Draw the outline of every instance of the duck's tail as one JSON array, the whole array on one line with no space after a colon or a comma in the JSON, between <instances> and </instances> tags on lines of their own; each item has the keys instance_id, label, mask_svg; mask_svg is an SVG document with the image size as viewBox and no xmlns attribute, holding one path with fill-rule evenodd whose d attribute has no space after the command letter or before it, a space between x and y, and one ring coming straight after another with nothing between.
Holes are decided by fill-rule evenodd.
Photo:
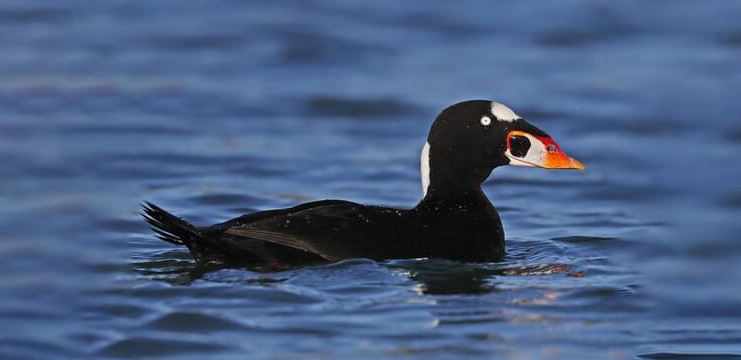
<instances>
[{"instance_id":1,"label":"duck's tail","mask_svg":"<svg viewBox=\"0 0 741 360\"><path fill-rule=\"evenodd\" d=\"M157 206L149 202L142 203L142 215L159 239L175 245L182 245L186 246L199 264L206 260L206 254L203 248L205 236L198 228L191 224Z\"/></svg>"}]
</instances>

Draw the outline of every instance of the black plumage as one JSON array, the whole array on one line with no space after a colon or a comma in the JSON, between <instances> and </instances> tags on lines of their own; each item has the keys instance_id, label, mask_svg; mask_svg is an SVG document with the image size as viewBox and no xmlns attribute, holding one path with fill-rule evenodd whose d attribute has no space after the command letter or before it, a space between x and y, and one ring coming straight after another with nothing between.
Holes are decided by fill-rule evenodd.
<instances>
[{"instance_id":1,"label":"black plumage","mask_svg":"<svg viewBox=\"0 0 741 360\"><path fill-rule=\"evenodd\" d=\"M509 164L506 139L509 131L523 131L538 136L548 135L521 119L504 121L497 120L491 101L478 100L459 103L444 110L435 120L428 137L429 155L421 160L429 164L429 182L423 199L413 209L396 209L337 200L316 201L289 208L251 213L208 227L194 226L148 202L143 205L143 215L160 239L176 245L185 245L199 263L233 263L255 265L298 265L360 257L378 260L397 258L440 258L465 261L499 261L505 253L503 228L497 212L481 189L481 184L497 166ZM494 121L484 122L482 117L491 117Z\"/></svg>"}]
</instances>

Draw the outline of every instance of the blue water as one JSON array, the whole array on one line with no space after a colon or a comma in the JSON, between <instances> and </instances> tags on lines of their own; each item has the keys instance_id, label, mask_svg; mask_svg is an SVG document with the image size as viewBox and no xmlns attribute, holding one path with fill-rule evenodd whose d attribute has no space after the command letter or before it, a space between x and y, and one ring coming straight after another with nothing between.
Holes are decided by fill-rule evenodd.
<instances>
[{"instance_id":1,"label":"blue water","mask_svg":"<svg viewBox=\"0 0 741 360\"><path fill-rule=\"evenodd\" d=\"M0 249L0 359L157 358L301 358L706 359L741 359L741 100L741 3L737 1L592 1L444 2L379 0L353 4L343 1L220 2L178 1L45 2L0 2ZM497 99L551 134L567 152L587 164L586 172L553 172L522 168L498 168L484 187L503 218L509 254L502 263L472 264L423 259L376 262L360 259L270 274L237 269L201 272L186 251L156 240L138 214L142 199L155 202L197 224L215 223L243 213L328 198L412 208L421 197L418 157L432 118L450 103L472 98Z\"/></svg>"}]
</instances>

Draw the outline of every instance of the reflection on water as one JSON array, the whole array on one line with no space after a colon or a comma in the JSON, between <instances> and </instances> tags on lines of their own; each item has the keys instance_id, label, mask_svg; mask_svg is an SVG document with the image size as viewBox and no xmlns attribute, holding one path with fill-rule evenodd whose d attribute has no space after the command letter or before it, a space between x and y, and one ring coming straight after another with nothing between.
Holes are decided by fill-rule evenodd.
<instances>
[{"instance_id":1,"label":"reflection on water","mask_svg":"<svg viewBox=\"0 0 741 360\"><path fill-rule=\"evenodd\" d=\"M733 359L741 357L741 255L739 215L740 76L739 5L736 1L602 2L580 0L557 4L533 1L494 5L485 0L461 4L377 1L358 5L331 0L264 3L232 2L213 6L191 1L58 3L31 0L0 5L0 72L0 358L280 358L429 358L592 359ZM508 252L504 262L474 264L425 259L376 262L362 259L290 269L197 267L187 252L156 240L138 214L141 200L156 202L198 224L209 224L249 212L330 197L398 207L413 207L421 195L417 160L430 123L441 107L472 97L500 100L556 137L567 152L588 164L585 173L550 172L527 169L497 169L483 188L499 210L506 228Z\"/></svg>"}]
</instances>

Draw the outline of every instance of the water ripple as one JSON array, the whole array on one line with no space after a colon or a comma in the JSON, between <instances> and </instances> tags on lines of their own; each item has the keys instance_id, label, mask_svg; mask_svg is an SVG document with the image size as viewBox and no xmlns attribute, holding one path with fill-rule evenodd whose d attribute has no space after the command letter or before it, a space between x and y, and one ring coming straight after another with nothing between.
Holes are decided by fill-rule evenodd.
<instances>
[{"instance_id":1,"label":"water ripple","mask_svg":"<svg viewBox=\"0 0 741 360\"><path fill-rule=\"evenodd\" d=\"M739 4L734 0L661 2L515 2L493 6L486 1L459 3L302 1L272 2L228 2L216 7L192 1L58 3L26 0L0 3L0 68L0 288L0 358L373 358L422 358L589 359L740 358L739 297L738 154L740 141L738 92ZM585 172L555 172L509 167L496 170L483 189L499 208L507 234L507 253L502 262L464 263L436 259L372 260L356 259L298 269L198 267L186 250L156 240L138 214L141 200L153 201L197 224L209 224L245 213L326 198L343 198L364 203L411 207L419 200L419 152L432 119L443 106L468 98L493 98L504 102L555 137L567 152L588 164Z\"/></svg>"}]
</instances>

